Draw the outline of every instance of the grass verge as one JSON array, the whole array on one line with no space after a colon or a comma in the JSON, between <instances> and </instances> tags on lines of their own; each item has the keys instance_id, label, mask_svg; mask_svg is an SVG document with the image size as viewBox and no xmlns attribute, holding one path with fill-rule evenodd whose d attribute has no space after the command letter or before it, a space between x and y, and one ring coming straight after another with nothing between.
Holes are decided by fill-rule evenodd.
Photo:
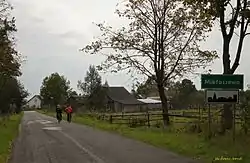
<instances>
[{"instance_id":1,"label":"grass verge","mask_svg":"<svg viewBox=\"0 0 250 163\"><path fill-rule=\"evenodd\" d=\"M232 138L232 134L228 133L224 136L219 136L215 137L210 140L206 139L204 135L200 134L190 133L183 132L179 130L175 130L174 125L166 130L161 129L140 127L141 128L130 128L126 125L110 124L106 122L102 121L96 120L96 118L86 116L78 115L74 115L73 122L88 125L100 129L117 133L134 139L139 140L158 147L167 149L185 156L196 159L201 160L201 162L209 163L214 162L218 163L221 162L233 163L233 162L248 163L250 162L250 141L249 137L237 135L236 141L237 142L233 143ZM54 116L55 113L41 112L51 116Z\"/></svg>"},{"instance_id":2,"label":"grass verge","mask_svg":"<svg viewBox=\"0 0 250 163\"><path fill-rule=\"evenodd\" d=\"M8 160L11 153L13 139L14 140L18 134L18 130L19 126L22 116L22 114L17 114L10 116L7 120L5 117L5 119L0 117L0 163L7 163Z\"/></svg>"}]
</instances>

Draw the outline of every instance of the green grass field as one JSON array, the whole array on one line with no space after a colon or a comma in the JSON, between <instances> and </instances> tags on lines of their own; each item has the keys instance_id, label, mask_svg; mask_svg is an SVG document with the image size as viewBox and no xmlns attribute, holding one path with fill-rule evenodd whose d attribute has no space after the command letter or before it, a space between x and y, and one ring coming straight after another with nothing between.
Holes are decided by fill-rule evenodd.
<instances>
[{"instance_id":1,"label":"green grass field","mask_svg":"<svg viewBox=\"0 0 250 163\"><path fill-rule=\"evenodd\" d=\"M9 157L11 152L11 148L12 142L16 137L18 133L18 128L21 120L22 114L15 114L17 115L13 115L8 119L6 119L0 118L0 163L7 163Z\"/></svg>"},{"instance_id":2,"label":"green grass field","mask_svg":"<svg viewBox=\"0 0 250 163\"><path fill-rule=\"evenodd\" d=\"M236 142L232 142L232 133L228 133L224 136L218 136L214 137L210 140L207 139L204 133L199 134L195 133L189 133L179 128L183 128L183 124L179 124L175 122L172 126L167 129L158 128L150 127L152 128L143 127L131 128L127 125L111 124L105 121L98 120L94 117L87 116L81 115L73 115L73 122L88 125L100 129L116 133L138 140L145 142L158 147L168 149L174 152L178 153L182 155L201 160L201 162L209 163L214 162L218 163L227 160L226 162L230 163L235 162L250 163L250 140L249 136L239 135L239 133L236 137ZM42 112L53 117L54 113Z\"/></svg>"}]
</instances>

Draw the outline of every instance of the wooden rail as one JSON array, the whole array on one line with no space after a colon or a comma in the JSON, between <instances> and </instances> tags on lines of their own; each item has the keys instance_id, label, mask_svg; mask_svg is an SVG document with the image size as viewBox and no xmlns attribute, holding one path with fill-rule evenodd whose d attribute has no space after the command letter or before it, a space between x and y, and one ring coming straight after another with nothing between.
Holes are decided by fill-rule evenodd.
<instances>
[{"instance_id":1,"label":"wooden rail","mask_svg":"<svg viewBox=\"0 0 250 163\"><path fill-rule=\"evenodd\" d=\"M89 116L94 116L101 120L103 120L107 121L111 124L126 124L130 125L134 123L137 123L137 125L141 125L150 127L152 124L151 122L157 121L161 121L164 119L162 118L164 114L160 113L140 113L132 114L114 114L102 113L100 114L89 114ZM188 112L182 111L184 112L173 112L176 114L170 113L166 114L170 117L183 118L190 119L190 122L195 119L196 120L207 120L208 118L209 117L205 114L203 114L198 112L197 111L195 115L191 115L195 113L196 112ZM219 117L222 114L214 113L211 118L218 122ZM239 115L236 115L236 124L241 123ZM189 121L186 120L185 122L179 121L176 123L188 123Z\"/></svg>"}]
</instances>

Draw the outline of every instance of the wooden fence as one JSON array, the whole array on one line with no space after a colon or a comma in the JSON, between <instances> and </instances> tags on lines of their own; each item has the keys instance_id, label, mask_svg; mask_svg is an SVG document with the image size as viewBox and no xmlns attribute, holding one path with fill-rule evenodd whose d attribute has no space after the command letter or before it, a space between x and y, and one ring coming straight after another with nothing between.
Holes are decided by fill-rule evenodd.
<instances>
[{"instance_id":1,"label":"wooden fence","mask_svg":"<svg viewBox=\"0 0 250 163\"><path fill-rule=\"evenodd\" d=\"M102 120L108 121L111 124L130 124L137 123L137 125L146 126L150 127L152 123L158 122L163 120L163 114L161 113L153 113L148 112L144 113L133 113L127 114L123 113L117 114L110 114L106 113L98 114L96 115L97 119ZM170 111L172 112L167 115L169 116L171 121L175 123L187 123L197 121L197 120L202 121L208 121L208 116L207 112L199 112L181 111L183 112L177 111ZM219 123L221 114L218 110L217 112L212 112L211 115L211 120L217 123ZM240 117L238 113L235 117L236 124L237 123L238 124L242 123L242 122Z\"/></svg>"}]
</instances>

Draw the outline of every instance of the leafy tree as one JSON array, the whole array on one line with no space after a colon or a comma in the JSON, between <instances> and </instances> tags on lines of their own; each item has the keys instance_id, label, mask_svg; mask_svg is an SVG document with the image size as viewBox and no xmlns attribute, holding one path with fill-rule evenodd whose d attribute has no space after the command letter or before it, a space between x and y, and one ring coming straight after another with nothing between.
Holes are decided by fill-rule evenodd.
<instances>
[{"instance_id":1,"label":"leafy tree","mask_svg":"<svg viewBox=\"0 0 250 163\"><path fill-rule=\"evenodd\" d=\"M76 91L72 91L71 88L68 93L68 96L71 97L77 97L78 95Z\"/></svg>"},{"instance_id":2,"label":"leafy tree","mask_svg":"<svg viewBox=\"0 0 250 163\"><path fill-rule=\"evenodd\" d=\"M57 73L52 73L51 75L44 78L43 81L42 85L40 89L40 94L43 98L44 102L44 104L51 104L55 105L65 103L67 100L69 96L70 90L71 92L70 85L70 81L65 78L67 77L62 76Z\"/></svg>"},{"instance_id":3,"label":"leafy tree","mask_svg":"<svg viewBox=\"0 0 250 163\"><path fill-rule=\"evenodd\" d=\"M25 98L29 95L28 93L21 84L15 77L5 76L5 80L6 82L5 87L2 88L0 96L0 100L1 106L0 111L4 114L8 113L12 110L8 110L10 109L10 104L14 104L16 107L14 111L18 113L19 112L20 112L22 105L25 104Z\"/></svg>"},{"instance_id":4,"label":"leafy tree","mask_svg":"<svg viewBox=\"0 0 250 163\"><path fill-rule=\"evenodd\" d=\"M109 87L108 81L106 80L104 84L104 87Z\"/></svg>"},{"instance_id":5,"label":"leafy tree","mask_svg":"<svg viewBox=\"0 0 250 163\"><path fill-rule=\"evenodd\" d=\"M95 89L99 88L102 84L102 80L101 77L96 69L94 65L90 65L88 70L84 79L84 81L79 80L77 85L78 89L82 91L82 93L87 94L85 95L89 95L92 94L95 90Z\"/></svg>"},{"instance_id":6,"label":"leafy tree","mask_svg":"<svg viewBox=\"0 0 250 163\"><path fill-rule=\"evenodd\" d=\"M15 19L10 16L10 11L12 8L8 2L4 0L0 0L0 101L1 105L0 112L5 113L11 112L10 111L10 104L15 104L16 108L15 112L19 112L21 108L22 104L26 101L24 99L28 96L27 92L16 78L17 77L21 75L20 68L21 58L20 54L16 51L15 46L15 41L13 35L14 32L16 32Z\"/></svg>"},{"instance_id":7,"label":"leafy tree","mask_svg":"<svg viewBox=\"0 0 250 163\"><path fill-rule=\"evenodd\" d=\"M201 107L203 107L205 103L204 96L205 98L205 92L202 90L198 90L193 96L192 94L193 100L194 98L193 104L197 106L197 105Z\"/></svg>"},{"instance_id":8,"label":"leafy tree","mask_svg":"<svg viewBox=\"0 0 250 163\"><path fill-rule=\"evenodd\" d=\"M164 116L163 117L165 125L169 124L167 96L165 94L164 87L165 83L174 78L192 72L195 68L204 67L210 63L217 55L215 53L207 51L202 51L197 42L204 40L207 32L211 30L212 17L206 17L192 6L184 5L182 0L131 0L124 2L125 8L116 12L121 18L129 19L130 22L128 26L117 30L103 24L97 24L97 25L103 33L97 40L86 46L82 50L88 53L94 54L102 51L107 57L106 61L101 64L98 68L105 70L110 70L114 72L125 70L131 71L134 70L138 73L143 74L153 79L156 83L157 87L162 103ZM108 54L103 50L110 47L114 51L109 51Z\"/></svg>"},{"instance_id":9,"label":"leafy tree","mask_svg":"<svg viewBox=\"0 0 250 163\"><path fill-rule=\"evenodd\" d=\"M87 101L86 101L89 108L95 110L103 109L104 107L105 93L105 89L103 88L101 76L99 74L94 65L90 65L88 70L84 79L84 81L79 80L77 85L78 89L82 91L82 93L86 95L87 97ZM107 85L108 85L107 81L106 84Z\"/></svg>"},{"instance_id":10,"label":"leafy tree","mask_svg":"<svg viewBox=\"0 0 250 163\"><path fill-rule=\"evenodd\" d=\"M223 41L222 55L223 67L223 74L234 74L240 63L241 53L243 48L243 44L246 36L250 35L249 27L250 21L250 1L246 0L204 0L198 1L190 0L186 0L187 3L195 7L202 13L210 17L213 16L214 18L219 20L220 30L222 35ZM233 125L233 114L230 105L224 105L222 116L222 133L224 133L226 129L231 129ZM238 40L237 47L235 50L230 52L231 47L232 43L232 39L235 34L237 36L233 38ZM233 62L230 61L234 58Z\"/></svg>"},{"instance_id":11,"label":"leafy tree","mask_svg":"<svg viewBox=\"0 0 250 163\"><path fill-rule=\"evenodd\" d=\"M156 94L157 97L158 95L158 91L156 82L151 78L148 78L146 81L141 83L137 85L137 88L135 92L134 92L137 97L142 96L144 98L149 97L147 96L152 96L152 94Z\"/></svg>"},{"instance_id":12,"label":"leafy tree","mask_svg":"<svg viewBox=\"0 0 250 163\"><path fill-rule=\"evenodd\" d=\"M21 75L19 68L20 68L20 64L19 61L20 57L19 53L15 50L13 32L16 32L15 20L14 18L10 19L9 13L11 9L11 6L4 0L0 0L0 73L3 74L13 76L17 76Z\"/></svg>"},{"instance_id":13,"label":"leafy tree","mask_svg":"<svg viewBox=\"0 0 250 163\"><path fill-rule=\"evenodd\" d=\"M67 103L71 105L72 107L73 109L74 107L74 112L77 112L78 110L78 99L79 97L76 91L74 91L70 90L68 93Z\"/></svg>"},{"instance_id":14,"label":"leafy tree","mask_svg":"<svg viewBox=\"0 0 250 163\"><path fill-rule=\"evenodd\" d=\"M198 92L195 86L191 80L187 79L183 79L181 82L177 81L176 83L172 83L169 88L168 91L169 91L172 98L171 99L171 105L172 105L174 109L184 108L188 108L191 105L193 105L197 103L197 99L194 97L196 96Z\"/></svg>"},{"instance_id":15,"label":"leafy tree","mask_svg":"<svg viewBox=\"0 0 250 163\"><path fill-rule=\"evenodd\" d=\"M12 37L12 33L16 31L15 22L14 18L13 17L10 21L9 18L9 12L11 8L11 7L6 1L2 0L0 0L0 76L0 92L1 94L1 90L5 85L6 81L8 77L17 76L21 75L20 70L19 55L14 46L14 38Z\"/></svg>"},{"instance_id":16,"label":"leafy tree","mask_svg":"<svg viewBox=\"0 0 250 163\"><path fill-rule=\"evenodd\" d=\"M186 108L187 107L191 105L195 102L195 99L193 97L197 92L197 90L195 86L191 80L187 79L183 79L179 88L179 100L180 100L179 102L183 104Z\"/></svg>"},{"instance_id":17,"label":"leafy tree","mask_svg":"<svg viewBox=\"0 0 250 163\"><path fill-rule=\"evenodd\" d=\"M14 102L16 106L16 111L14 112L19 113L21 111L21 107L26 104L27 100L26 102L26 98L30 95L29 94L28 92L20 82L18 82L17 88L18 88L16 92L15 98Z\"/></svg>"}]
</instances>

